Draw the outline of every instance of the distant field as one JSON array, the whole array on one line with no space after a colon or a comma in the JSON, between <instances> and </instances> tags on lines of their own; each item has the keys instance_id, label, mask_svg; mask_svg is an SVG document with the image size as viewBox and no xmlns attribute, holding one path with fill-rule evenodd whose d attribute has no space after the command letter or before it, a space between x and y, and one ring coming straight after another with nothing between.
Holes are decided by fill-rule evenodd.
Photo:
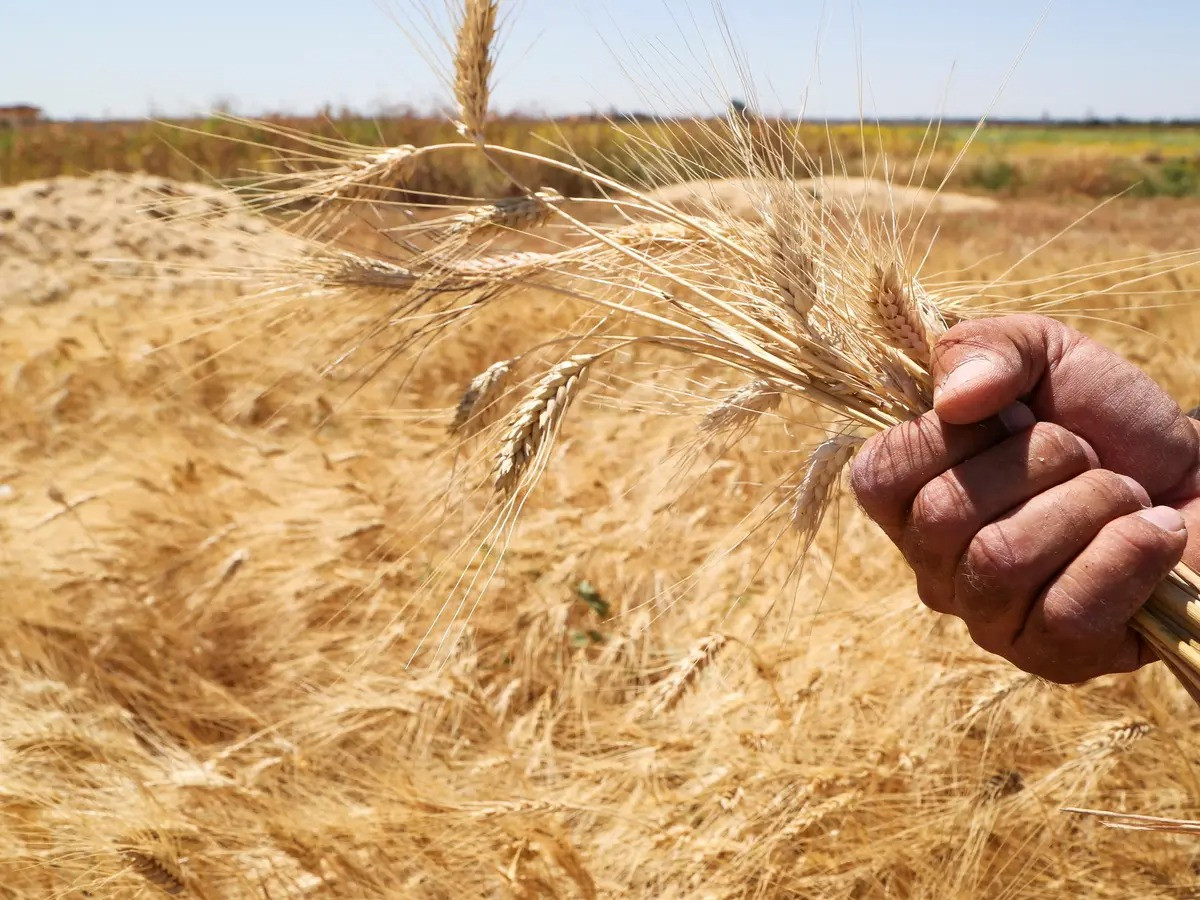
<instances>
[{"instance_id":1,"label":"distant field","mask_svg":"<svg viewBox=\"0 0 1200 900\"><path fill-rule=\"evenodd\" d=\"M1200 196L1200 125L991 125L978 135L961 165L950 169L974 130L959 123L931 129L911 124L802 126L764 121L753 126L770 131L779 153L770 163L786 173L803 167L809 156L825 171L838 170L853 174L881 174L884 153L893 178L937 187L946 177L954 189L1018 196L1069 194L1102 197L1124 192L1139 196ZM317 161L298 157L302 142L270 129L213 118L164 124L149 122L52 122L0 133L0 184L104 170L143 171L181 179L251 180L255 173L311 168ZM576 157L604 171L652 183L724 175L720 144L730 125L722 120L616 125L593 119L550 121L509 118L494 122L494 138L507 145L544 152L551 146L561 158ZM347 116L338 118L275 118L271 125L306 134L367 145L426 144L458 139L449 124L437 119L410 117L375 119ZM502 180L476 157L464 156L462 165L417 172L410 186L420 194L477 196L502 191ZM567 193L586 193L585 185L554 171L526 171L521 176ZM645 152L648 145L688 148L688 158L711 158L711 165L678 167L667 152Z\"/></svg>"}]
</instances>

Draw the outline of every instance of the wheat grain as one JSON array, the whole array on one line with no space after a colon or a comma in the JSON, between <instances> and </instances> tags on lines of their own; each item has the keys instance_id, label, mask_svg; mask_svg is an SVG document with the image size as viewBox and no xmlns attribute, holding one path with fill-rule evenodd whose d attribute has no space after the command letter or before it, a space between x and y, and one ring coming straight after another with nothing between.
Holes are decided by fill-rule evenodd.
<instances>
[{"instance_id":1,"label":"wheat grain","mask_svg":"<svg viewBox=\"0 0 1200 900\"><path fill-rule=\"evenodd\" d=\"M330 202L339 200L368 201L385 197L396 185L409 180L415 171L418 152L417 147L405 144L372 152L349 160L341 166L312 176L303 193L318 200L318 209Z\"/></svg>"},{"instance_id":2,"label":"wheat grain","mask_svg":"<svg viewBox=\"0 0 1200 900\"><path fill-rule=\"evenodd\" d=\"M703 672L714 663L721 652L728 643L728 639L725 635L717 633L703 638L688 655L676 667L661 689L651 708L653 714L658 715L669 712L676 707Z\"/></svg>"},{"instance_id":3,"label":"wheat grain","mask_svg":"<svg viewBox=\"0 0 1200 900\"><path fill-rule=\"evenodd\" d=\"M465 0L456 35L457 41L455 63L454 91L459 113L458 128L463 135L479 143L483 142L490 98L491 81L494 68L493 45L496 38L499 0Z\"/></svg>"},{"instance_id":4,"label":"wheat grain","mask_svg":"<svg viewBox=\"0 0 1200 900\"><path fill-rule=\"evenodd\" d=\"M1017 794L1025 789L1025 783L1024 778L1020 772L1015 770L1009 770L991 775L984 783L980 790L980 795L983 800L994 801Z\"/></svg>"},{"instance_id":5,"label":"wheat grain","mask_svg":"<svg viewBox=\"0 0 1200 900\"><path fill-rule=\"evenodd\" d=\"M825 823L829 818L845 811L862 799L862 791L854 790L814 804L806 804L804 808L778 832L775 840L781 843L786 843Z\"/></svg>"},{"instance_id":6,"label":"wheat grain","mask_svg":"<svg viewBox=\"0 0 1200 900\"><path fill-rule=\"evenodd\" d=\"M607 234L608 239L619 246L637 248L645 248L657 246L691 246L696 239L684 224L672 222L641 222L616 228Z\"/></svg>"},{"instance_id":7,"label":"wheat grain","mask_svg":"<svg viewBox=\"0 0 1200 900\"><path fill-rule=\"evenodd\" d=\"M554 366L537 384L533 390L514 411L505 430L494 471L494 482L496 493L510 496L519 484L527 468L581 389L598 354L573 356Z\"/></svg>"},{"instance_id":8,"label":"wheat grain","mask_svg":"<svg viewBox=\"0 0 1200 900\"><path fill-rule=\"evenodd\" d=\"M472 278L506 280L525 278L537 271L551 268L558 261L555 254L527 251L516 252L478 257L454 262L446 266L445 270L448 274L462 278Z\"/></svg>"},{"instance_id":9,"label":"wheat grain","mask_svg":"<svg viewBox=\"0 0 1200 900\"><path fill-rule=\"evenodd\" d=\"M758 379L733 391L708 412L700 426L701 434L710 438L736 429L749 427L761 416L775 411L782 401L782 394L778 385L766 379Z\"/></svg>"},{"instance_id":10,"label":"wheat grain","mask_svg":"<svg viewBox=\"0 0 1200 900\"><path fill-rule=\"evenodd\" d=\"M820 527L843 469L863 442L859 437L842 435L824 442L810 457L807 469L792 506L792 523L801 536L806 547L812 543Z\"/></svg>"},{"instance_id":11,"label":"wheat grain","mask_svg":"<svg viewBox=\"0 0 1200 900\"><path fill-rule=\"evenodd\" d=\"M410 268L385 260L367 257L346 251L324 251L308 257L306 266L314 270L316 283L324 287L376 287L400 291L409 290L421 280L421 275Z\"/></svg>"},{"instance_id":12,"label":"wheat grain","mask_svg":"<svg viewBox=\"0 0 1200 900\"><path fill-rule=\"evenodd\" d=\"M494 404L505 388L512 370L513 360L503 360L494 364L473 379L461 398L456 410L454 419L449 429L452 435L467 437L474 435L489 424Z\"/></svg>"}]
</instances>

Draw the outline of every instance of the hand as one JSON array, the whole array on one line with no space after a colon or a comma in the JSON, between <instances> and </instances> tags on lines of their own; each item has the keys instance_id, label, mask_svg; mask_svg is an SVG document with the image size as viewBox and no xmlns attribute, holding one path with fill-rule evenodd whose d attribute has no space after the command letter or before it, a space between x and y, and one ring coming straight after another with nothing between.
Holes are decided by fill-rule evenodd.
<instances>
[{"instance_id":1,"label":"hand","mask_svg":"<svg viewBox=\"0 0 1200 900\"><path fill-rule=\"evenodd\" d=\"M1200 538L1200 439L1196 426L1148 375L1094 341L1054 321L1033 315L960 324L940 340L934 352L935 411L871 439L852 465L852 483L861 506L897 544L916 573L920 597L930 608L962 617L979 646L1004 657L1026 671L1060 683L1076 683L1107 673L1131 671L1155 658L1128 623L1180 558L1200 567L1200 539L1189 546L1189 530Z\"/></svg>"}]
</instances>

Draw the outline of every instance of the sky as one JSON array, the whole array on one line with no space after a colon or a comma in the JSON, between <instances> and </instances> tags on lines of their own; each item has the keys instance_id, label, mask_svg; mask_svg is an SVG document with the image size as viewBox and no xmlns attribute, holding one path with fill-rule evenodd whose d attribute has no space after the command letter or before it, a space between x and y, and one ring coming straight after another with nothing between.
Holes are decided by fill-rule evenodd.
<instances>
[{"instance_id":1,"label":"sky","mask_svg":"<svg viewBox=\"0 0 1200 900\"><path fill-rule=\"evenodd\" d=\"M1200 118L1200 0L830 0L724 0L722 16L714 12L717 0L503 0L507 24L499 60L494 106L497 110L555 114L642 110L663 114L722 110L731 97L746 98L764 113L804 113L810 117L1042 117ZM376 114L400 106L432 111L445 107L450 92L435 73L447 70L449 57L422 11L444 17L447 0L205 0L201 4L158 0L0 0L0 105L23 102L40 106L53 118L174 116L201 113L218 106L251 116L271 112L311 113L327 105Z\"/></svg>"}]
</instances>

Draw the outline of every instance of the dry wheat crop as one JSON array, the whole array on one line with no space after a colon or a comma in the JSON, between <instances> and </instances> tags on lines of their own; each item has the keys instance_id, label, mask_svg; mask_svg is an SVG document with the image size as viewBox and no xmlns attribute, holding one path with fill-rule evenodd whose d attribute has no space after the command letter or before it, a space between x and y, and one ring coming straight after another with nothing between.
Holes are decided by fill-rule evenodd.
<instances>
[{"instance_id":1,"label":"dry wheat crop","mask_svg":"<svg viewBox=\"0 0 1200 900\"><path fill-rule=\"evenodd\" d=\"M1114 343L1182 398L1195 399L1195 307L1170 303L1200 288L1188 237L1200 232L1200 207L1127 201L1100 208L1028 202L973 216L923 220L923 206L885 216L779 173L745 172L763 216L746 223L701 194L710 215L680 214L645 189L584 170L603 204L517 184L533 215L505 221L500 196L439 209L405 207L369 164L388 148L368 148L313 176L303 214L252 252L200 258L232 277L198 286L186 277L203 239L225 248L222 229L149 206L150 244L123 230L124 256L145 253L144 281L81 279L68 228L49 228L61 196L113 191L113 179L55 182L2 196L31 227L3 249L69 284L55 304L4 308L1 464L6 527L0 857L4 890L16 897L788 897L885 898L1177 897L1197 890L1195 844L1169 835L1112 832L1061 807L1118 808L1190 819L1200 802L1191 700L1160 670L1063 691L1021 676L974 649L960 627L922 612L894 554L842 496L832 475L855 436L925 402L919 328L939 327L923 298L941 297L941 317L1042 304ZM425 154L478 154L511 174L505 148L469 140ZM62 207L102 237L107 208ZM683 164L650 148L646 167L668 174ZM714 124L733 153L747 134Z\"/></svg>"}]
</instances>

